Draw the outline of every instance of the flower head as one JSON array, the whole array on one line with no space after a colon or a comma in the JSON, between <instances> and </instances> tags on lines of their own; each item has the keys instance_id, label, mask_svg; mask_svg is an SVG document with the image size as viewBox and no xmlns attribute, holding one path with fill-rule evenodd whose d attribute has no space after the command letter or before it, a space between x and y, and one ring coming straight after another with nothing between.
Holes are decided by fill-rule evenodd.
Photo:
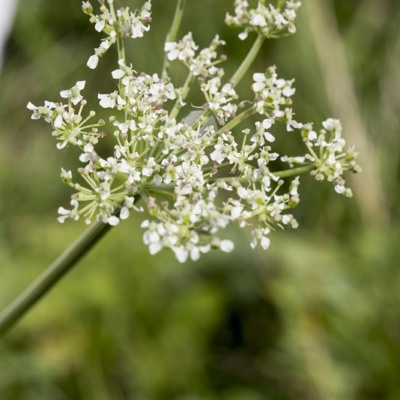
<instances>
[{"instance_id":1,"label":"flower head","mask_svg":"<svg viewBox=\"0 0 400 400\"><path fill-rule=\"evenodd\" d=\"M259 1L256 8L250 8L249 4L247 0L235 0L235 15L227 14L225 21L228 26L241 28L245 30L239 34L239 38L243 40L247 38L249 32L256 32L268 38L273 38L295 33L295 27L294 23L297 15L296 12L301 5L301 1L287 0L279 2L277 8L271 4L267 5Z\"/></svg>"},{"instance_id":2,"label":"flower head","mask_svg":"<svg viewBox=\"0 0 400 400\"><path fill-rule=\"evenodd\" d=\"M75 181L70 171L62 170L61 179L74 190L68 210L60 206L58 220L63 223L67 219L78 220L82 215L87 224L95 219L114 226L138 212L147 210L148 216L141 225L144 230L143 240L152 255L169 248L179 261L195 260L212 249L230 252L234 247L233 242L222 236L221 231L233 222L251 231L250 247L270 247L270 234L274 229L287 227L296 228L298 223L290 211L300 202L298 171L309 172L318 180L329 180L338 194L352 195L343 177L347 171L358 172L354 149L346 150L340 121L330 118L322 123L323 128L317 132L310 123L297 122L293 111L294 81L279 77L275 65L253 75L251 98L243 98L237 89L235 79L226 78L222 63L227 57L217 55L224 42L216 35L208 47L200 49L189 32L181 40L165 42L166 63L179 62L187 69L187 79L180 88L165 72L161 75L136 72L121 49L123 37L138 38L150 29L151 5L149 1L133 13L127 8L114 9L114 2L110 0L101 4L99 14L95 15L89 2L84 2L83 7L97 31L106 35L89 60L89 67L95 68L100 58L114 43L119 42L118 64L110 76L117 82L115 91L97 94L100 108L106 110L108 118L93 120L95 111L85 112L86 101L81 93L85 87L85 81L79 81L71 88L60 92L63 102L45 102L43 106L27 105L34 119L41 119L51 124L58 149L74 146L79 148L79 183ZM245 0L235 0L235 16L226 15L227 24L242 28L241 39L252 31L269 38L294 33L294 22L300 2L291 0L279 1L277 7L260 1L255 9ZM287 134L286 140L303 139L305 153L290 156L278 153L273 147L281 134ZM97 144L108 133L115 142L110 152L98 151ZM187 103L189 91L195 84L203 97L190 107ZM282 164L287 164L287 169L282 170ZM143 206L137 205L139 198Z\"/></svg>"}]
</instances>

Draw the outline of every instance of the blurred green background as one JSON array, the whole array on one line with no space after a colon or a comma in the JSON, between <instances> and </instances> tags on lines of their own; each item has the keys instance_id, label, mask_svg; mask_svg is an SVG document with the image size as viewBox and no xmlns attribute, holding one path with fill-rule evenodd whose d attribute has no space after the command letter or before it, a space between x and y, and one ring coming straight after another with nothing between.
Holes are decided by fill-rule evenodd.
<instances>
[{"instance_id":1,"label":"blurred green background","mask_svg":"<svg viewBox=\"0 0 400 400\"><path fill-rule=\"evenodd\" d=\"M301 187L302 201L294 213L301 224L299 230L272 233L272 246L267 252L249 250L249 233L235 228L228 232L237 242L233 254L210 253L197 262L181 265L167 252L151 257L142 242L139 216L116 227L0 344L0 400L327 400L400 400L400 230L399 217L400 133L400 3L395 0L305 0L298 17L298 34L266 43L253 68L258 72L275 63L283 78L296 78L295 110L299 120L320 122L330 116L341 118L347 141L357 146L364 172L351 181L355 196L349 200L337 196L329 185L319 184L304 176ZM68 204L70 192L59 180L60 167L75 168L74 153L57 151L47 125L31 121L25 103L59 99L59 91L85 78L92 93L105 92L111 87L110 68L114 68L115 54L111 51L92 74L84 65L101 38L80 11L80 1L21 0L0 78L0 308L4 307L86 228L82 223L57 224L56 207ZM188 0L181 35L191 29L198 44L205 47L216 32L229 42L224 50L230 59L228 71L234 71L252 41L239 42L236 31L223 26L224 13L232 10L233 0ZM163 42L174 11L174 0L153 0L153 27L144 39L131 42L129 56L137 71L159 72ZM238 87L245 93L252 75ZM296 151L297 144L283 143L289 151ZM174 79L183 79L178 69Z\"/></svg>"}]
</instances>

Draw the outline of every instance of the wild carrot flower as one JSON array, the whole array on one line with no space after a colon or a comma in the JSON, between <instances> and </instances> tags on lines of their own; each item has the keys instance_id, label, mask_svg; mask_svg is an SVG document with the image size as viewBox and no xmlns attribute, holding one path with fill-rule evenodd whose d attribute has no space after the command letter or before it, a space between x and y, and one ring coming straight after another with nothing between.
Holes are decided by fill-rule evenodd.
<instances>
[{"instance_id":1,"label":"wild carrot flower","mask_svg":"<svg viewBox=\"0 0 400 400\"><path fill-rule=\"evenodd\" d=\"M313 124L298 122L293 111L294 81L279 77L275 65L253 74L253 97L242 99L235 86L243 71L249 68L249 56L233 79L227 78L222 63L227 58L218 54L225 41L216 36L208 47L200 49L190 32L179 40L167 41L164 46L167 63L180 62L186 66L188 76L182 87L176 86L168 75L137 73L126 59L123 47L123 38L141 38L150 28L152 2L146 1L141 8L133 12L126 8L114 9L114 0L101 1L99 15L88 1L83 2L83 9L98 32L105 35L88 62L89 68L95 68L101 57L118 42L118 66L110 75L116 82L116 91L98 94L99 105L113 114L106 120L95 118L95 111L86 111L87 102L81 93L85 87L85 81L79 81L71 88L60 92L62 102L48 102L38 107L28 103L33 119L42 119L52 126L58 149L76 146L80 149L79 159L83 166L77 170L80 179L76 181L71 171L62 170L61 179L74 190L69 209L59 208L59 221L83 218L88 225L94 218L114 226L137 212L147 210L148 216L141 225L144 230L143 240L152 255L166 248L172 249L179 261L195 260L214 247L229 253L234 247L230 240L222 238L220 232L232 222L251 230L251 248L261 245L266 250L270 245L270 232L277 227L297 227L298 223L289 211L299 203L299 174L309 172L318 180L326 180L332 183L337 193L352 196L343 176L346 171L358 171L353 148L347 151L340 121L330 118L323 122L321 130L314 130ZM235 0L234 15L226 14L226 24L242 29L239 38L244 39L254 31L259 40L295 33L295 17L301 2L290 0L277 2L277 7L260 0L255 9L245 0ZM304 143L304 153L299 155L280 155L273 147L277 124L283 124L290 141L297 135ZM95 148L106 132L113 135L115 143L108 156L99 155ZM204 98L194 109L186 104L189 90L197 84ZM251 125L242 126L251 117ZM282 163L287 164L287 169L281 170ZM142 206L135 204L140 198Z\"/></svg>"}]
</instances>

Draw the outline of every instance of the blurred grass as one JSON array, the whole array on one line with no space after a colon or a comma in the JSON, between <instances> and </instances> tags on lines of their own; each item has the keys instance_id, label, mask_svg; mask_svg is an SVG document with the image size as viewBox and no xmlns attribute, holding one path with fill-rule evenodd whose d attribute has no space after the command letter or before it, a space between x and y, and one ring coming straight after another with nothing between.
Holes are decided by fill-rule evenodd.
<instances>
[{"instance_id":1,"label":"blurred grass","mask_svg":"<svg viewBox=\"0 0 400 400\"><path fill-rule=\"evenodd\" d=\"M0 400L112 399L247 400L332 400L399 400L400 352L399 199L399 153L400 77L398 68L400 4L390 0L354 2L339 0L308 3L300 11L297 35L266 44L255 64L255 71L275 63L284 78L296 77L295 110L299 120L318 122L333 114L344 119L345 135L350 143L357 133L374 157L362 153L364 170L355 194L357 201L338 198L328 185L317 185L310 179L303 179L302 192L303 201L295 212L302 226L298 231L273 233L269 252L250 251L246 234L233 228L228 234L236 238L237 248L232 255L212 253L196 264L180 265L168 252L151 257L142 243L139 217L118 227L28 315L0 346ZM60 225L55 221L57 207L68 202L69 190L59 182L60 166L75 167L69 154L57 151L46 126L31 121L25 106L29 100L36 104L58 98L59 91L88 76L85 62L100 39L80 12L80 1L59 4L45 0L32 0L20 5L0 81L0 216L0 307L4 306L43 270L85 227L79 224ZM226 10L231 7L231 0L189 0L182 33L192 29L196 42L205 47L216 32L229 42L225 49L233 69L245 52L233 32L222 25ZM174 7L174 1L154 1L154 19L151 31L142 41L134 42L129 53L137 71L159 72L162 45ZM108 91L108 76L114 62L111 53L87 81L92 93ZM345 79L357 106L349 107L349 95L341 89L333 101L330 89ZM314 14L319 10L334 25L316 24L324 20ZM244 92L250 76L239 86Z\"/></svg>"}]
</instances>

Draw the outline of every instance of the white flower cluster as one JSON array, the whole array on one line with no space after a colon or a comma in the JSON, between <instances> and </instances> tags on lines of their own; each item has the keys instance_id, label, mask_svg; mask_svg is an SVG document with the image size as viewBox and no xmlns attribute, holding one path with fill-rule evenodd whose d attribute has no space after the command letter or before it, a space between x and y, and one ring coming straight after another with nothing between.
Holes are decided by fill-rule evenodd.
<instances>
[{"instance_id":1,"label":"white flower cluster","mask_svg":"<svg viewBox=\"0 0 400 400\"><path fill-rule=\"evenodd\" d=\"M311 124L301 124L297 127L301 129L301 134L309 152L303 156L292 157L284 156L280 158L284 162L288 162L291 167L301 165L313 167L310 173L316 180L321 181L326 179L334 184L334 188L337 193L345 195L347 197L351 197L352 193L351 189L345 186L345 182L343 175L345 171L359 172L361 170L355 160L357 154L352 147L345 151L345 140L341 137L342 129L340 120L330 118L322 123L323 127L318 133L314 131Z\"/></svg>"},{"instance_id":2,"label":"white flower cluster","mask_svg":"<svg viewBox=\"0 0 400 400\"><path fill-rule=\"evenodd\" d=\"M289 34L295 33L296 29L294 23L297 15L296 13L302 2L293 0L279 1L276 7L271 4L266 5L264 1L259 1L257 8L251 9L247 0L235 0L235 16L227 14L225 21L228 26L244 28L244 31L239 34L239 38L243 40L247 38L249 32L254 31L268 38L274 38Z\"/></svg>"},{"instance_id":3,"label":"white flower cluster","mask_svg":"<svg viewBox=\"0 0 400 400\"><path fill-rule=\"evenodd\" d=\"M143 37L144 33L150 30L149 22L151 21L151 1L149 0L143 5L141 9L133 13L127 8L121 8L116 11L114 9L113 0L107 0L109 7L102 1L99 2L102 3L100 8L101 14L97 15L93 15L93 8L89 0L82 3L82 8L85 13L91 16L90 20L95 26L95 31L106 33L107 37L102 40L100 46L95 49L95 53L90 57L87 63L89 68L94 69L97 67L100 57L104 55L107 51L116 41L118 36L137 38Z\"/></svg>"},{"instance_id":4,"label":"white flower cluster","mask_svg":"<svg viewBox=\"0 0 400 400\"><path fill-rule=\"evenodd\" d=\"M297 222L288 210L299 204L299 173L310 172L318 180L326 179L334 184L336 192L350 196L351 192L345 185L343 173L358 170L353 150L346 151L339 120L327 119L318 134L311 125L295 121L291 106L294 93L293 80L279 79L275 66L253 76L253 98L240 101L232 80L224 79L224 69L218 65L226 58L218 56L218 47L225 44L217 35L208 48L200 50L189 33L179 41L164 43L167 61L180 61L188 68L188 78L182 87L175 87L168 76L160 77L156 74L136 73L119 51L118 67L110 74L118 83L115 91L98 95L100 107L109 109L112 114L107 123L101 119L93 122L94 110L82 116L86 102L81 94L86 82L80 81L70 89L62 91L61 96L67 103L45 102L44 106L37 107L29 103L33 119L42 119L51 124L60 149L73 145L82 150L79 159L83 166L79 169L80 183L74 181L71 171L62 170L60 178L74 189L69 209L60 206L58 221L63 222L69 218L77 221L82 215L88 224L94 219L113 225L128 218L132 212L142 212L146 207L150 216L141 224L145 231L143 238L152 255L164 248L172 249L179 261L195 260L214 247L227 252L233 250L233 243L219 236L219 231L235 220L242 228L249 227L252 233L251 248L259 244L266 250L270 244L269 233L276 227L297 227ZM256 9L249 11L247 1L236 0L236 17L227 17L228 22L270 37L282 31L293 31L292 25L299 2L279 1L280 7L266 6L260 1ZM100 15L93 15L90 3L84 2L84 11L90 15L97 31L107 32L107 47L123 37L139 37L149 29L150 1L133 14L126 8L114 11L112 0L108 0L109 8L103 3ZM274 126L282 122L287 132L298 131L305 144L306 155L294 156L281 155L270 148L275 139ZM94 148L107 131L113 133L115 143L111 156L103 157ZM195 109L187 107L185 100L196 80L205 100ZM278 170L282 162L288 163L288 170ZM291 176L292 180L286 183L283 178ZM136 206L139 199L145 207Z\"/></svg>"}]
</instances>

